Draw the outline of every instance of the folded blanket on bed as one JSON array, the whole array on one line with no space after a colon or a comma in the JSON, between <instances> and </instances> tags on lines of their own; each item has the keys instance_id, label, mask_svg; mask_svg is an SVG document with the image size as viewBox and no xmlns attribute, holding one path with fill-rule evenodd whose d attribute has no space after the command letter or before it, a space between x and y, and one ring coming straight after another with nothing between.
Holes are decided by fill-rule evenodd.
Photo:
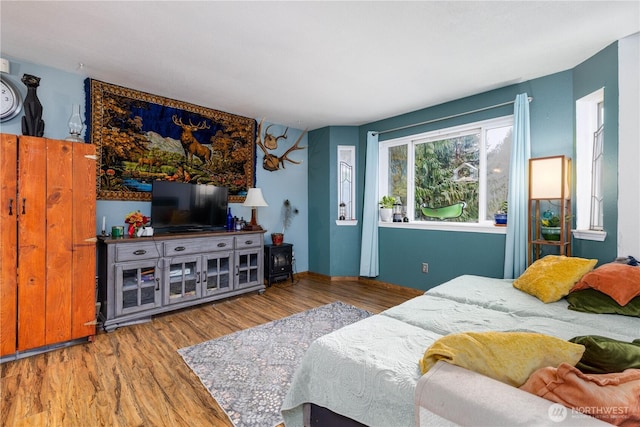
<instances>
[{"instance_id":1,"label":"folded blanket on bed","mask_svg":"<svg viewBox=\"0 0 640 427\"><path fill-rule=\"evenodd\" d=\"M557 368L543 368L535 372L524 385L520 388L531 393L615 425L626 426L640 426L640 369L629 369L621 373L599 374L585 374L576 368L567 364L562 364Z\"/></svg>"},{"instance_id":2,"label":"folded blanket on bed","mask_svg":"<svg viewBox=\"0 0 640 427\"><path fill-rule=\"evenodd\" d=\"M429 418L433 414L443 417L459 426L511 426L586 427L590 426L611 427L611 425L591 417L583 416L567 416L562 422L558 418L550 419L550 409L555 405L545 399L477 373L445 362L438 362L429 372L421 377L416 387L414 415L415 419L415 427L429 427L447 425Z\"/></svg>"},{"instance_id":3,"label":"folded blanket on bed","mask_svg":"<svg viewBox=\"0 0 640 427\"><path fill-rule=\"evenodd\" d=\"M525 383L531 374L540 368L550 366L556 367L562 363L567 363L573 366L579 361L585 349L584 346L543 334L523 332L495 332L468 332L447 335L434 342L426 351L423 357L419 362L423 375L440 360L469 369L513 386L518 387Z\"/></svg>"}]
</instances>

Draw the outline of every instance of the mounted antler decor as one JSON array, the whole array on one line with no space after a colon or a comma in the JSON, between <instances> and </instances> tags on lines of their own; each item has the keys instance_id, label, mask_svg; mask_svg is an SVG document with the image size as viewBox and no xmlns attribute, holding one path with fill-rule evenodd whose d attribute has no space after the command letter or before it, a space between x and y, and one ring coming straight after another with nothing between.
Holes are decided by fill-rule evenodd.
<instances>
[{"instance_id":1,"label":"mounted antler decor","mask_svg":"<svg viewBox=\"0 0 640 427\"><path fill-rule=\"evenodd\" d=\"M307 147L300 147L299 144L307 131L307 128L303 131L294 144L279 157L268 152L268 149L272 150L277 148L278 140L287 138L286 134L288 130L288 126L282 135L276 137L268 132L271 125L268 126L265 131L264 142L262 140L262 130L264 119L262 119L259 124L256 139L256 144L260 147L264 154L263 165L263 169L274 172L280 169L281 166L285 170L285 160L294 164L299 164L303 161L294 161L287 156L293 151L303 149Z\"/></svg>"},{"instance_id":2,"label":"mounted antler decor","mask_svg":"<svg viewBox=\"0 0 640 427\"><path fill-rule=\"evenodd\" d=\"M288 127L286 128L284 133L282 135L278 136L277 137L269 133L269 128L273 125L271 124L265 129L264 143L263 143L266 148L272 150L277 149L279 139L286 139L287 135Z\"/></svg>"}]
</instances>

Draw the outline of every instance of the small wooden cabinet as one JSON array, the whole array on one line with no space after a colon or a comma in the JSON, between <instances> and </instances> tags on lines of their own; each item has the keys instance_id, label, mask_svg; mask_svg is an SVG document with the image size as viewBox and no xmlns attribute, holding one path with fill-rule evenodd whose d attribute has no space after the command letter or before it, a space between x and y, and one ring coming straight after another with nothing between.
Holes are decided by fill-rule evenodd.
<instances>
[{"instance_id":1,"label":"small wooden cabinet","mask_svg":"<svg viewBox=\"0 0 640 427\"><path fill-rule=\"evenodd\" d=\"M116 239L100 237L98 249L99 273L98 299L101 304L101 319L105 330L110 331L120 326L148 321L153 315L202 303L254 291L263 292L265 288L262 279L263 235L255 232L213 232L209 233L173 234L149 237Z\"/></svg>"},{"instance_id":2,"label":"small wooden cabinet","mask_svg":"<svg viewBox=\"0 0 640 427\"><path fill-rule=\"evenodd\" d=\"M0 357L3 361L41 352L95 335L95 177L96 165L95 146L90 144L2 134L0 144L0 321Z\"/></svg>"}]
</instances>

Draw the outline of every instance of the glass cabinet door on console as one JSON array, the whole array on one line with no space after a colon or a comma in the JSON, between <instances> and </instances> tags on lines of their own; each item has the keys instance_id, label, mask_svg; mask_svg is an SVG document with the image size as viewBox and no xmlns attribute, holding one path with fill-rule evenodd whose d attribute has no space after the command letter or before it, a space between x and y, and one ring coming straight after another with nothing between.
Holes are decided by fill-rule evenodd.
<instances>
[{"instance_id":1,"label":"glass cabinet door on console","mask_svg":"<svg viewBox=\"0 0 640 427\"><path fill-rule=\"evenodd\" d=\"M172 304L184 301L201 298L201 283L204 274L201 270L200 263L200 256L195 255L193 256L176 257L167 260L168 267L166 272L168 275L164 281L165 285L164 304Z\"/></svg>"},{"instance_id":2,"label":"glass cabinet door on console","mask_svg":"<svg viewBox=\"0 0 640 427\"><path fill-rule=\"evenodd\" d=\"M233 282L233 278L232 274L233 270L232 264L233 260L233 251L223 251L221 252L211 253L203 255L203 264L206 268L203 268L202 285L202 296L204 297L220 293L229 292L232 288Z\"/></svg>"},{"instance_id":3,"label":"glass cabinet door on console","mask_svg":"<svg viewBox=\"0 0 640 427\"><path fill-rule=\"evenodd\" d=\"M262 256L261 250L253 249L248 249L236 252L236 282L237 286L236 289L241 289L245 287L252 286L262 281L260 269L259 257Z\"/></svg>"},{"instance_id":4,"label":"glass cabinet door on console","mask_svg":"<svg viewBox=\"0 0 640 427\"><path fill-rule=\"evenodd\" d=\"M115 309L116 315L122 315L147 310L161 305L160 277L161 271L156 264L157 260L142 261L118 264L115 265L115 293L116 305Z\"/></svg>"}]
</instances>

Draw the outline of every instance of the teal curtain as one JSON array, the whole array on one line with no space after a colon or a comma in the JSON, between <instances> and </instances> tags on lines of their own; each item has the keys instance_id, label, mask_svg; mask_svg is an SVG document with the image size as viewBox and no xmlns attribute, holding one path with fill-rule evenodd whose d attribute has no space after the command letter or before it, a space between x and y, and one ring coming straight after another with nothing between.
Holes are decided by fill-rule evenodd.
<instances>
[{"instance_id":1,"label":"teal curtain","mask_svg":"<svg viewBox=\"0 0 640 427\"><path fill-rule=\"evenodd\" d=\"M528 161L530 157L530 135L529 102L527 93L517 95L514 105L514 135L510 166L508 198L508 218L505 245L504 278L511 279L519 277L524 271L527 265L528 202Z\"/></svg>"},{"instance_id":2,"label":"teal curtain","mask_svg":"<svg viewBox=\"0 0 640 427\"><path fill-rule=\"evenodd\" d=\"M367 142L365 166L364 197L361 244L360 271L360 276L369 277L375 277L379 275L378 229L378 149L378 133L369 131L367 135Z\"/></svg>"}]
</instances>

